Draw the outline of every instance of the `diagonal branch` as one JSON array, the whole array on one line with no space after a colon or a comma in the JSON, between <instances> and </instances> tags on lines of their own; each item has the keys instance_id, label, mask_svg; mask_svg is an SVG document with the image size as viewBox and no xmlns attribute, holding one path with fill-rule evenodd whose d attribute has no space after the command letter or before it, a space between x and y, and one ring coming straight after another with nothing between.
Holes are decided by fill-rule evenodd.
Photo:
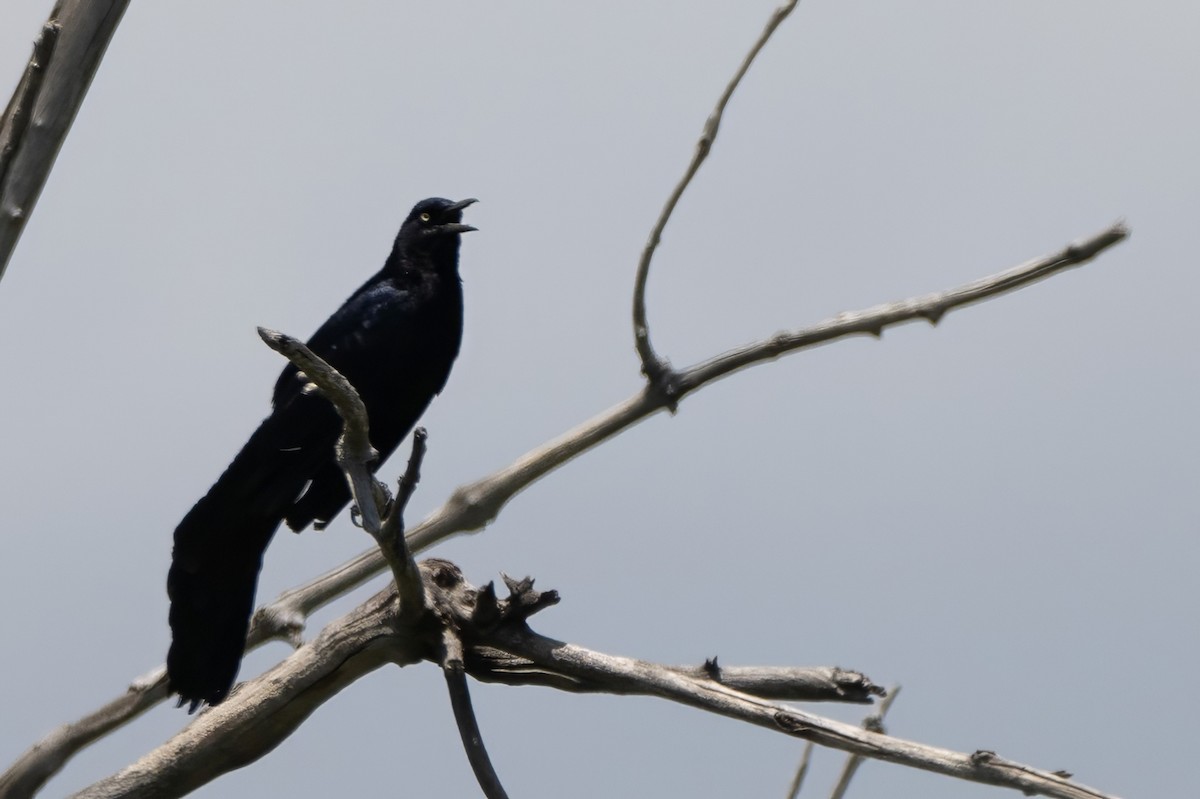
<instances>
[{"instance_id":1,"label":"diagonal branch","mask_svg":"<svg viewBox=\"0 0 1200 799\"><path fill-rule=\"evenodd\" d=\"M1064 772L1048 772L1001 758L993 752L981 750L968 754L901 739L780 705L709 680L691 678L652 663L609 655L541 636L529 630L503 628L487 638L488 643L572 678L606 684L611 693L655 696L793 736L828 747L960 779L999 786L1062 799L1115 799L1097 790L1071 781Z\"/></svg>"},{"instance_id":2,"label":"diagonal branch","mask_svg":"<svg viewBox=\"0 0 1200 799\"><path fill-rule=\"evenodd\" d=\"M638 264L633 295L633 323L635 346L641 362L641 369L652 385L659 387L673 403L673 376L668 362L658 356L651 344L645 304L645 290L652 258L661 240L661 236L680 198L707 157L716 138L726 105L758 54L776 29L797 5L798 0L790 0L775 10L755 43L726 87L706 121L689 166L669 197L653 227Z\"/></svg>"},{"instance_id":3,"label":"diagonal branch","mask_svg":"<svg viewBox=\"0 0 1200 799\"><path fill-rule=\"evenodd\" d=\"M789 788L788 799L796 799L798 798L808 771L813 751L815 744L811 741L807 741L803 750L801 759L797 767L795 775Z\"/></svg>"},{"instance_id":4,"label":"diagonal branch","mask_svg":"<svg viewBox=\"0 0 1200 799\"><path fill-rule=\"evenodd\" d=\"M58 0L43 30L28 68L0 120L0 279L3 274L27 221L30 216L112 36L130 0Z\"/></svg>"}]
</instances>

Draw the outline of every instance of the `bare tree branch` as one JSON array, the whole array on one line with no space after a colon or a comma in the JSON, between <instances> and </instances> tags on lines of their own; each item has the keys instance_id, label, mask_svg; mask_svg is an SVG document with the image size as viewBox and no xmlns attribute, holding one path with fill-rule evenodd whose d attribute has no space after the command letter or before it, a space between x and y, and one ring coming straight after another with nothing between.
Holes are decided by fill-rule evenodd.
<instances>
[{"instance_id":1,"label":"bare tree branch","mask_svg":"<svg viewBox=\"0 0 1200 799\"><path fill-rule=\"evenodd\" d=\"M240 685L227 702L204 712L184 731L125 770L82 791L80 797L177 796L262 755L290 733L316 706L353 679L389 659L402 664L421 658L457 662L457 644L448 644L445 631L455 629L454 641L494 648L531 661L565 681L604 686L608 693L656 696L841 750L962 779L1068 799L1108 799L1105 794L1073 782L1062 772L1052 773L1004 759L986 750L968 754L903 740L777 704L721 683L709 668L694 676L650 662L605 654L536 634L527 626L528 615L557 602L557 593L533 591L532 580L509 581L510 598L498 601L490 585L477 590L447 561L432 559L421 564L427 590L436 596L431 604L446 616L442 627L420 632L397 625L395 594L390 587L344 618L328 626L320 636L267 674ZM473 661L463 653L463 665Z\"/></svg>"},{"instance_id":2,"label":"bare tree branch","mask_svg":"<svg viewBox=\"0 0 1200 799\"><path fill-rule=\"evenodd\" d=\"M401 605L400 612L402 621L412 623L428 609L426 597L417 565L407 543L403 515L420 478L420 470L426 450L427 432L422 426L413 431L413 446L405 472L399 482L396 498L380 532L380 549L391 566L398 588Z\"/></svg>"},{"instance_id":3,"label":"bare tree branch","mask_svg":"<svg viewBox=\"0 0 1200 799\"><path fill-rule=\"evenodd\" d=\"M90 799L104 798L180 797L217 777L256 760L281 743L323 703L355 680L387 663L410 664L431 656L428 644L394 625L397 595L391 585L339 620L327 626L318 637L260 677L238 684L225 702L202 711L177 735L116 774L91 785L74 796Z\"/></svg>"},{"instance_id":4,"label":"bare tree branch","mask_svg":"<svg viewBox=\"0 0 1200 799\"><path fill-rule=\"evenodd\" d=\"M368 466L378 461L379 452L369 442L369 421L366 408L354 386L341 374L296 338L260 326L257 333L269 347L287 358L322 396L329 400L343 421L343 428L335 447L337 461L346 476L349 487L363 521L363 527L378 541L382 524L381 514L375 498L376 482Z\"/></svg>"},{"instance_id":5,"label":"bare tree branch","mask_svg":"<svg viewBox=\"0 0 1200 799\"><path fill-rule=\"evenodd\" d=\"M797 767L796 773L789 788L788 799L796 799L799 795L810 764L812 754L815 744L811 741L807 741L803 750L801 759Z\"/></svg>"},{"instance_id":6,"label":"bare tree branch","mask_svg":"<svg viewBox=\"0 0 1200 799\"><path fill-rule=\"evenodd\" d=\"M882 722L900 691L900 685L895 685L888 690L886 698L881 702L877 711L865 718L862 724L863 729L879 733L887 733ZM830 799L843 799L853 777L864 758L861 754L855 753L848 756L843 764L843 768L835 785L830 795Z\"/></svg>"},{"instance_id":7,"label":"bare tree branch","mask_svg":"<svg viewBox=\"0 0 1200 799\"><path fill-rule=\"evenodd\" d=\"M417 568L405 541L402 516L417 483L427 435L423 427L414 431L413 449L406 472L399 484L400 494L385 520L381 490L369 467L378 460L378 453L369 441L369 422L367 410L356 389L346 378L297 339L259 326L258 333L268 346L288 358L321 395L330 401L343 421L343 430L335 446L337 462L345 475L365 530L374 538L397 583L403 613L418 616L425 611L424 593Z\"/></svg>"},{"instance_id":8,"label":"bare tree branch","mask_svg":"<svg viewBox=\"0 0 1200 799\"><path fill-rule=\"evenodd\" d=\"M0 121L0 279L4 272L26 223L34 208L64 140L79 109L110 40L128 4L128 0L59 0L54 7L37 43L30 63Z\"/></svg>"},{"instance_id":9,"label":"bare tree branch","mask_svg":"<svg viewBox=\"0 0 1200 799\"><path fill-rule=\"evenodd\" d=\"M0 796L9 799L23 799L34 796L44 784L57 774L76 753L105 735L135 719L168 697L165 667L160 667L151 674L134 682L125 692L103 706L80 719L57 728L25 752L0 777Z\"/></svg>"},{"instance_id":10,"label":"bare tree branch","mask_svg":"<svg viewBox=\"0 0 1200 799\"><path fill-rule=\"evenodd\" d=\"M876 306L856 312L845 312L808 328L778 334L771 339L750 344L699 364L681 373L678 379L681 395L740 369L792 352L852 335L865 334L881 337L885 329L906 321L922 319L936 326L948 311L1010 292L1087 262L1129 236L1131 232L1121 221L1106 229L1054 253L1025 263L1000 273L979 279L955 288Z\"/></svg>"},{"instance_id":11,"label":"bare tree branch","mask_svg":"<svg viewBox=\"0 0 1200 799\"><path fill-rule=\"evenodd\" d=\"M648 662L604 654L541 636L527 630L500 629L485 639L487 643L573 678L607 684L611 693L656 696L800 738L821 745L969 781L995 785L1062 799L1114 799L1095 789L1075 783L1062 772L1049 772L1000 758L994 752L980 751L968 754L895 738L770 702L709 680L698 680Z\"/></svg>"},{"instance_id":12,"label":"bare tree branch","mask_svg":"<svg viewBox=\"0 0 1200 799\"><path fill-rule=\"evenodd\" d=\"M457 726L470 764L482 791L488 799L507 799L507 793L503 787L487 753L474 711L464 670L464 659L461 642L455 637L454 657L447 657L443 669Z\"/></svg>"},{"instance_id":13,"label":"bare tree branch","mask_svg":"<svg viewBox=\"0 0 1200 799\"><path fill-rule=\"evenodd\" d=\"M684 175L673 190L653 227L638 264L633 295L633 323L635 346L640 359L642 372L654 386L658 387L667 395L668 407L674 408L672 374L669 364L657 355L651 344L645 304L645 290L652 258L661 240L662 233L682 195L707 157L716 138L726 105L756 57L776 29L797 5L798 0L789 0L774 11L759 37L745 57L706 121L691 161Z\"/></svg>"},{"instance_id":14,"label":"bare tree branch","mask_svg":"<svg viewBox=\"0 0 1200 799\"><path fill-rule=\"evenodd\" d=\"M465 675L461 666L454 669L448 668L444 670L455 717L470 765L485 796L489 799L507 799L507 794L496 773L486 750L474 712Z\"/></svg>"}]
</instances>

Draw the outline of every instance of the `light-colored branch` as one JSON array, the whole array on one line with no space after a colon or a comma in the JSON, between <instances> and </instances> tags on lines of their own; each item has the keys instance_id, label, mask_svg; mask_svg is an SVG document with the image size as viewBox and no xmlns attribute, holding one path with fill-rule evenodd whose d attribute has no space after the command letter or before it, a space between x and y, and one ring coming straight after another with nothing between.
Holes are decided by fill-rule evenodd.
<instances>
[{"instance_id":1,"label":"light-colored branch","mask_svg":"<svg viewBox=\"0 0 1200 799\"><path fill-rule=\"evenodd\" d=\"M77 799L138 799L182 796L221 775L259 759L283 741L323 703L362 676L389 662L402 664L418 662L428 655L427 644L390 623L395 618L396 594L391 586L329 626L315 639L260 677L239 684L225 701L198 714L179 734L116 774L94 784L74 795Z\"/></svg>"},{"instance_id":2,"label":"light-colored branch","mask_svg":"<svg viewBox=\"0 0 1200 799\"><path fill-rule=\"evenodd\" d=\"M422 427L414 432L413 449L406 472L400 482L399 495L386 520L378 487L370 466L378 461L378 453L370 443L368 412L356 389L346 378L297 339L259 326L258 333L267 345L287 358L324 398L332 403L343 422L343 428L335 447L336 459L346 478L350 491L362 520L362 526L375 540L396 581L404 611L415 618L425 611L424 593L416 565L405 541L402 517L405 507L415 489L425 451L426 432Z\"/></svg>"},{"instance_id":3,"label":"light-colored branch","mask_svg":"<svg viewBox=\"0 0 1200 799\"><path fill-rule=\"evenodd\" d=\"M402 622L413 623L428 610L425 593L419 571L407 542L404 520L404 512L420 478L420 470L426 450L427 432L422 426L413 430L413 445L406 469L398 484L397 493L391 509L384 521L380 537L380 546L385 558L391 566L398 589L401 604L400 613Z\"/></svg>"},{"instance_id":4,"label":"light-colored branch","mask_svg":"<svg viewBox=\"0 0 1200 799\"><path fill-rule=\"evenodd\" d=\"M341 374L297 339L279 332L259 327L258 334L269 347L287 358L320 394L332 404L343 421L343 428L335 447L337 461L346 476L349 487L362 519L363 528L379 541L382 523L381 514L375 499L376 484L369 466L377 461L379 454L369 442L369 421L366 408L354 386Z\"/></svg>"},{"instance_id":5,"label":"light-colored branch","mask_svg":"<svg viewBox=\"0 0 1200 799\"><path fill-rule=\"evenodd\" d=\"M863 755L855 752L847 756L838 779L830 795L830 799L843 799L851 781L864 759ZM881 702L877 711L865 718L862 724L863 729L879 733L887 733L882 722L900 692L900 685L894 685L888 690L886 698Z\"/></svg>"},{"instance_id":6,"label":"light-colored branch","mask_svg":"<svg viewBox=\"0 0 1200 799\"><path fill-rule=\"evenodd\" d=\"M54 7L35 48L33 57L0 122L0 279L3 274L26 223L31 215L64 140L79 109L111 38L128 4L128 0L59 0Z\"/></svg>"},{"instance_id":7,"label":"light-colored branch","mask_svg":"<svg viewBox=\"0 0 1200 799\"><path fill-rule=\"evenodd\" d=\"M1115 799L1110 795L1071 781L1068 776L1034 768L998 757L994 752L979 751L969 754L899 739L773 703L710 680L692 678L652 663L604 654L528 632L504 628L486 642L569 677L608 685L612 693L656 696L807 740L813 743L951 777L1065 799Z\"/></svg>"},{"instance_id":8,"label":"light-colored branch","mask_svg":"<svg viewBox=\"0 0 1200 799\"><path fill-rule=\"evenodd\" d=\"M1008 293L1090 261L1106 250L1126 239L1131 233L1121 221L1106 229L1053 253L1001 272L951 289L875 306L861 311L842 313L810 327L778 334L770 339L753 343L704 362L682 372L678 378L680 393L684 394L732 372L782 355L853 335L866 334L880 337L885 329L907 321L922 320L936 326L948 311Z\"/></svg>"},{"instance_id":9,"label":"light-colored branch","mask_svg":"<svg viewBox=\"0 0 1200 799\"><path fill-rule=\"evenodd\" d=\"M26 799L35 795L41 787L60 771L74 754L105 735L135 719L168 697L165 667L159 667L154 672L133 682L126 691L108 703L80 719L57 728L27 751L0 776L0 797L7 799Z\"/></svg>"},{"instance_id":10,"label":"light-colored branch","mask_svg":"<svg viewBox=\"0 0 1200 799\"><path fill-rule=\"evenodd\" d=\"M669 365L657 355L651 344L646 311L645 292L652 258L661 240L661 236L680 198L707 157L714 143L727 104L753 62L775 30L794 9L799 0L790 0L774 10L756 43L747 54L733 77L727 85L708 118L696 145L693 157L684 174L671 193L653 227L638 263L633 294L633 324L635 347L641 361L642 372L652 384L658 386L672 399L671 371Z\"/></svg>"},{"instance_id":11,"label":"light-colored branch","mask_svg":"<svg viewBox=\"0 0 1200 799\"><path fill-rule=\"evenodd\" d=\"M742 368L860 332L878 335L887 327L917 318L935 322L952 309L1004 294L1090 260L1130 235L1124 225L1118 224L1064 250L1007 271L950 290L835 316L811 327L758 342L697 364L679 373L679 382L689 393ZM664 396L646 387L632 397L529 452L510 465L456 490L448 501L408 533L407 542L416 554L453 535L481 530L496 517L507 502L549 472L667 406ZM366 582L388 567L378 548L374 548L297 588L290 589L255 614L249 637L249 649L276 638L297 642L304 620L313 612ZM133 719L147 708L143 702L124 703L119 698L106 705L125 715L104 716L104 723L79 729L84 719L52 732L0 777L0 786L24 779L22 770L33 755L60 768L70 757L108 731ZM97 718L99 710L86 718Z\"/></svg>"},{"instance_id":12,"label":"light-colored branch","mask_svg":"<svg viewBox=\"0 0 1200 799\"><path fill-rule=\"evenodd\" d=\"M836 667L723 667L719 677L701 667L662 665L680 676L698 680L710 679L736 690L765 699L784 701L868 704L884 692L861 673ZM568 675L548 669L535 661L484 645L475 645L468 652L468 672L478 680L513 685L542 686L573 693L613 693L612 684L588 681L576 675Z\"/></svg>"},{"instance_id":13,"label":"light-colored branch","mask_svg":"<svg viewBox=\"0 0 1200 799\"><path fill-rule=\"evenodd\" d=\"M803 786L803 783L807 773L815 745L812 741L807 741L803 750L801 759L797 767L795 775L789 788L788 799L797 799Z\"/></svg>"}]
</instances>

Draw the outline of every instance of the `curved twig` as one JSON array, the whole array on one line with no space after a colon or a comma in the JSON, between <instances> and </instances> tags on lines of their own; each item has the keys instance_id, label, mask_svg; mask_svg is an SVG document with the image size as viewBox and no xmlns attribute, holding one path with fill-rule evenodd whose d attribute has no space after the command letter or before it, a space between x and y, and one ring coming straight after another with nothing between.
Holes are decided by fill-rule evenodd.
<instances>
[{"instance_id":1,"label":"curved twig","mask_svg":"<svg viewBox=\"0 0 1200 799\"><path fill-rule=\"evenodd\" d=\"M455 637L453 650L448 646L443 670L455 719L468 760L484 795L489 799L509 799L502 785L488 755L473 707L464 670L464 660L461 641Z\"/></svg>"},{"instance_id":2,"label":"curved twig","mask_svg":"<svg viewBox=\"0 0 1200 799\"><path fill-rule=\"evenodd\" d=\"M774 11L759 37L726 87L706 121L689 166L669 197L653 227L638 263L633 294L633 326L635 345L641 364L641 370L652 385L658 387L666 396L668 406L673 409L675 398L672 372L668 362L658 356L651 344L645 304L645 290L652 258L661 240L662 233L682 195L707 157L714 142L727 104L754 60L776 29L797 5L798 0L790 0Z\"/></svg>"},{"instance_id":3,"label":"curved twig","mask_svg":"<svg viewBox=\"0 0 1200 799\"><path fill-rule=\"evenodd\" d=\"M369 421L366 407L353 385L335 369L314 353L300 340L282 333L259 326L257 331L261 339L272 349L285 356L334 407L343 422L343 428L335 447L337 460L345 475L357 508L362 517L362 527L379 541L382 524L381 512L375 499L376 484L368 465L377 461L379 454L369 442Z\"/></svg>"},{"instance_id":4,"label":"curved twig","mask_svg":"<svg viewBox=\"0 0 1200 799\"><path fill-rule=\"evenodd\" d=\"M420 466L426 450L427 432L421 427L413 432L413 448L406 471L400 481L398 496L385 517L382 499L377 494L377 484L369 466L378 460L378 453L370 443L368 412L356 389L346 378L297 339L259 326L258 333L268 346L288 358L321 395L330 401L343 421L343 429L335 448L338 463L345 475L365 530L376 540L379 550L390 567L397 584L405 617L414 619L426 610L420 577L404 536L403 513L419 479Z\"/></svg>"}]
</instances>

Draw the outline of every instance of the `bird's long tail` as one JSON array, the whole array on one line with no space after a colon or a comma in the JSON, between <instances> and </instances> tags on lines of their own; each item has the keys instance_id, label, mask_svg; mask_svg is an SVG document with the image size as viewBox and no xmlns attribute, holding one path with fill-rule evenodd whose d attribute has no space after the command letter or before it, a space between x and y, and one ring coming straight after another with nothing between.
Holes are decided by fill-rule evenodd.
<instances>
[{"instance_id":1,"label":"bird's long tail","mask_svg":"<svg viewBox=\"0 0 1200 799\"><path fill-rule=\"evenodd\" d=\"M260 426L208 493L194 505L175 530L172 563L168 576L172 641L167 658L170 689L194 709L203 703L216 704L223 700L233 686L244 649L263 555L278 526L321 458L329 458L329 425L322 419L298 426L286 410L276 410Z\"/></svg>"}]
</instances>

